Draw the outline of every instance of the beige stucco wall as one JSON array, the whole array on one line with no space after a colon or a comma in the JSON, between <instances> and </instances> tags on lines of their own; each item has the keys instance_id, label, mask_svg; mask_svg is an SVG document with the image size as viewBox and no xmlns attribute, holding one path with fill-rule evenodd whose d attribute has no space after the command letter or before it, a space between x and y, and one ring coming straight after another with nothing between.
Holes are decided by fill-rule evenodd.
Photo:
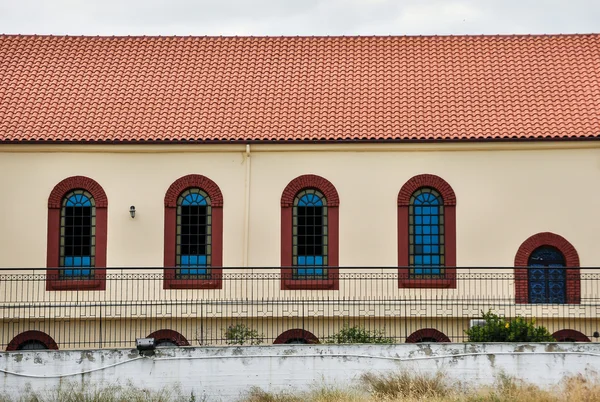
<instances>
[{"instance_id":1,"label":"beige stucco wall","mask_svg":"<svg viewBox=\"0 0 600 402\"><path fill-rule=\"evenodd\" d=\"M340 196L340 266L345 267L391 267L384 272L394 273L397 262L397 194L402 185L416 174L427 173L439 175L452 185L457 197L457 264L477 272L476 267L511 267L519 245L532 234L549 230L567 238L577 250L583 267L600 266L600 249L596 241L600 223L600 185L600 144L596 142L565 142L555 143L416 144L412 145L359 144L331 145L251 145L248 159L245 145L101 146L1 145L0 154L0 268L44 268L46 263L47 201L52 188L64 178L75 175L89 176L102 185L108 197L108 267L163 267L164 195L171 183L183 175L194 173L207 176L218 184L224 196L224 266L235 267L279 267L280 255L280 200L283 189L294 177L310 173L323 176L335 185ZM106 292L45 292L43 280L31 279L27 282L12 279L0 281L0 292L5 303L22 303L23 308L2 310L4 344L26 326L17 323L43 318L59 321L80 317L98 317L85 312L85 303L146 300L181 301L194 304L196 300L292 300L309 295L314 299L347 298L347 304L318 305L307 316L338 318L334 322L317 325L318 337L331 333L329 326L350 317L430 317L431 323L402 321L396 331L404 337L420 327L453 327L440 323L436 317L477 317L480 311L513 300L513 281L462 281L457 289L398 289L394 281L340 282L340 291L331 297L331 291L296 292L280 291L278 281L229 281L222 290L163 291L160 281L109 280ZM145 317L183 319L198 316L193 307L104 307L104 318L132 317L145 328ZM598 306L528 306L514 306L505 313L542 317L579 317L594 321L584 329L597 328ZM295 317L292 307L254 304L250 307L230 305L214 317L265 317ZM405 301L396 307L373 305L354 314L356 297ZM426 300L453 300L477 295L471 306L433 305ZM582 280L582 298L595 297L599 291L598 280ZM249 248L245 257L245 210L249 208ZM274 337L287 328L280 319L267 336ZM129 205L136 205L136 219L129 218ZM552 323L552 329L563 329L565 323ZM32 300L45 307L29 308ZM68 321L77 328L88 324ZM142 331L128 337L145 336ZM249 183L249 204L245 187ZM61 309L49 306L61 302Z\"/></svg>"},{"instance_id":2,"label":"beige stucco wall","mask_svg":"<svg viewBox=\"0 0 600 402\"><path fill-rule=\"evenodd\" d=\"M600 182L600 150L597 142L559 143L400 145L255 145L251 146L249 266L279 266L280 252L280 199L282 190L294 177L309 173L321 175L334 183L340 195L340 266L393 266L397 264L396 229L396 199L400 187L415 174L425 173L438 174L452 185L457 195L457 261L459 266L512 266L517 247L529 236L537 232L551 231L566 237L577 249L583 266L600 265L600 250L595 241L600 221L600 187L593 184ZM107 265L115 267L161 267L163 259L163 197L172 181L188 173L204 174L219 184L224 196L224 266L244 266L244 227L246 164L244 145L216 146L71 146L2 145L0 149L0 204L2 211L0 218L0 267L44 267L46 258L47 198L54 185L68 176L84 174L103 185L109 200L108 245ZM130 205L136 205L137 217L131 220L128 211Z\"/></svg>"}]
</instances>

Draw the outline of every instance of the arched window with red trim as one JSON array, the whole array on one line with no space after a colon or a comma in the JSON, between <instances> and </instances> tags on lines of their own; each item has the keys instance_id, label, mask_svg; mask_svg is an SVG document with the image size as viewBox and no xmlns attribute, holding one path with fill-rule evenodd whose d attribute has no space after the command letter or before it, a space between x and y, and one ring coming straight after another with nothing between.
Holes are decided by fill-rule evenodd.
<instances>
[{"instance_id":1,"label":"arched window with red trim","mask_svg":"<svg viewBox=\"0 0 600 402\"><path fill-rule=\"evenodd\" d=\"M175 181L168 189L165 196L165 231L164 258L165 274L164 289L220 289L222 285L223 197L220 189L217 184L205 176L192 174L183 177Z\"/></svg>"},{"instance_id":2,"label":"arched window with red trim","mask_svg":"<svg viewBox=\"0 0 600 402\"><path fill-rule=\"evenodd\" d=\"M49 197L48 212L47 279L46 285L47 290L104 290L106 285L105 278L107 239L107 215L108 201L105 193L101 186L94 180L83 176L74 176L65 179L55 186Z\"/></svg>"},{"instance_id":3,"label":"arched window with red trim","mask_svg":"<svg viewBox=\"0 0 600 402\"><path fill-rule=\"evenodd\" d=\"M427 343L438 342L445 343L450 342L450 339L442 332L432 328L424 328L426 329L421 329L414 332L406 338L406 343Z\"/></svg>"},{"instance_id":4,"label":"arched window with red trim","mask_svg":"<svg viewBox=\"0 0 600 402\"><path fill-rule=\"evenodd\" d=\"M546 304L579 304L581 296L580 282L579 257L577 252L573 245L562 236L549 232L544 232L533 235L523 242L517 251L515 258L515 298L517 303Z\"/></svg>"},{"instance_id":5,"label":"arched window with red trim","mask_svg":"<svg viewBox=\"0 0 600 402\"><path fill-rule=\"evenodd\" d=\"M399 287L428 288L456 288L456 196L451 186L443 179L434 175L424 174L413 177L401 188L398 198L398 247Z\"/></svg>"},{"instance_id":6,"label":"arched window with red trim","mask_svg":"<svg viewBox=\"0 0 600 402\"><path fill-rule=\"evenodd\" d=\"M150 334L145 338L155 338L155 347L182 346L188 346L190 345L187 339L183 335L176 331L168 329L161 329Z\"/></svg>"},{"instance_id":7,"label":"arched window with red trim","mask_svg":"<svg viewBox=\"0 0 600 402\"><path fill-rule=\"evenodd\" d=\"M32 350L57 350L58 346L52 337L43 332L35 330L30 330L21 333L13 338L8 345L6 351Z\"/></svg>"},{"instance_id":8,"label":"arched window with red trim","mask_svg":"<svg viewBox=\"0 0 600 402\"><path fill-rule=\"evenodd\" d=\"M324 178L316 175L303 175L291 181L283 191L281 202L281 255L282 277L281 285L282 289L339 289L339 216L339 197L337 191L331 182Z\"/></svg>"}]
</instances>

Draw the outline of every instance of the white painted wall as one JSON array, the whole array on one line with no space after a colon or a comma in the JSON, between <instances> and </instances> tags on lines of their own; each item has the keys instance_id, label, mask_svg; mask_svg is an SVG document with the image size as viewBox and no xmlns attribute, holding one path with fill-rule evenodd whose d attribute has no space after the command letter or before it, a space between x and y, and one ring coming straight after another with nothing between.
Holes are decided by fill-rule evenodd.
<instances>
[{"instance_id":1,"label":"white painted wall","mask_svg":"<svg viewBox=\"0 0 600 402\"><path fill-rule=\"evenodd\" d=\"M56 387L63 380L125 385L129 383L139 387L158 391L167 386L179 385L185 395L206 396L209 401L231 401L255 385L267 391L307 391L315 385L330 384L341 388L356 383L359 377L366 372L384 373L405 370L416 373L433 375L438 372L444 372L450 380L465 381L470 385L491 384L502 373L542 386L554 385L566 376L595 373L600 362L600 344L413 344L391 345L286 345L245 347L179 348L159 349L154 357L139 357L137 350L41 351L0 353L0 369L5 373L0 380L2 390L15 396L28 387L37 392Z\"/></svg>"}]
</instances>

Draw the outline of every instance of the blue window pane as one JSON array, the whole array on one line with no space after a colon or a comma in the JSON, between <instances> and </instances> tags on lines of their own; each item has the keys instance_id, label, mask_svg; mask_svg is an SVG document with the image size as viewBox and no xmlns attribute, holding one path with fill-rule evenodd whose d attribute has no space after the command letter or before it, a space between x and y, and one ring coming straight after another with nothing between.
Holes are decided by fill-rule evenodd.
<instances>
[{"instance_id":1,"label":"blue window pane","mask_svg":"<svg viewBox=\"0 0 600 402\"><path fill-rule=\"evenodd\" d=\"M439 234L439 230L438 226L433 226L429 227L431 228L431 234Z\"/></svg>"},{"instance_id":2,"label":"blue window pane","mask_svg":"<svg viewBox=\"0 0 600 402\"><path fill-rule=\"evenodd\" d=\"M414 220L415 218L415 224L417 225L421 225L423 223L422 218L423 217L419 215L415 215Z\"/></svg>"},{"instance_id":3,"label":"blue window pane","mask_svg":"<svg viewBox=\"0 0 600 402\"><path fill-rule=\"evenodd\" d=\"M421 258L423 258L423 263L428 265L431 264L431 256L427 255L425 255Z\"/></svg>"},{"instance_id":4,"label":"blue window pane","mask_svg":"<svg viewBox=\"0 0 600 402\"><path fill-rule=\"evenodd\" d=\"M415 228L415 232L418 236L419 235L423 233L423 226L416 226Z\"/></svg>"},{"instance_id":5,"label":"blue window pane","mask_svg":"<svg viewBox=\"0 0 600 402\"><path fill-rule=\"evenodd\" d=\"M181 201L181 205L184 206L204 206L208 205L207 199L206 198L203 194L197 193L190 193L185 196Z\"/></svg>"},{"instance_id":6,"label":"blue window pane","mask_svg":"<svg viewBox=\"0 0 600 402\"><path fill-rule=\"evenodd\" d=\"M431 232L431 226L423 226L422 229L424 234L430 234Z\"/></svg>"},{"instance_id":7,"label":"blue window pane","mask_svg":"<svg viewBox=\"0 0 600 402\"><path fill-rule=\"evenodd\" d=\"M323 266L323 256L298 256L297 259L297 265L300 266Z\"/></svg>"},{"instance_id":8,"label":"blue window pane","mask_svg":"<svg viewBox=\"0 0 600 402\"><path fill-rule=\"evenodd\" d=\"M415 206L414 210L414 214L418 215L422 214L422 207L417 207Z\"/></svg>"},{"instance_id":9,"label":"blue window pane","mask_svg":"<svg viewBox=\"0 0 600 402\"><path fill-rule=\"evenodd\" d=\"M424 245L426 246L423 246L423 253L430 254L431 254L432 250L432 246L428 245Z\"/></svg>"},{"instance_id":10,"label":"blue window pane","mask_svg":"<svg viewBox=\"0 0 600 402\"><path fill-rule=\"evenodd\" d=\"M415 264L418 265L422 265L423 263L423 256L421 255L416 255L414 256L415 260Z\"/></svg>"},{"instance_id":11,"label":"blue window pane","mask_svg":"<svg viewBox=\"0 0 600 402\"><path fill-rule=\"evenodd\" d=\"M67 200L65 205L69 207L88 207L92 206L91 201L86 195L82 194L72 194Z\"/></svg>"},{"instance_id":12,"label":"blue window pane","mask_svg":"<svg viewBox=\"0 0 600 402\"><path fill-rule=\"evenodd\" d=\"M440 250L440 247L436 245L432 246L431 247L431 253L434 254L439 254ZM436 243L437 245L437 242Z\"/></svg>"},{"instance_id":13,"label":"blue window pane","mask_svg":"<svg viewBox=\"0 0 600 402\"><path fill-rule=\"evenodd\" d=\"M432 255L431 258L432 264L435 265L439 265L440 263L440 256L438 255Z\"/></svg>"},{"instance_id":14,"label":"blue window pane","mask_svg":"<svg viewBox=\"0 0 600 402\"><path fill-rule=\"evenodd\" d=\"M181 255L181 267L179 271L180 275L207 275L207 269L201 267L207 267L207 255Z\"/></svg>"},{"instance_id":15,"label":"blue window pane","mask_svg":"<svg viewBox=\"0 0 600 402\"><path fill-rule=\"evenodd\" d=\"M422 223L425 225L427 225L431 223L432 218L436 218L438 217L422 216Z\"/></svg>"},{"instance_id":16,"label":"blue window pane","mask_svg":"<svg viewBox=\"0 0 600 402\"><path fill-rule=\"evenodd\" d=\"M431 216L430 223L434 225L436 225L439 223L439 219L438 216Z\"/></svg>"},{"instance_id":17,"label":"blue window pane","mask_svg":"<svg viewBox=\"0 0 600 402\"><path fill-rule=\"evenodd\" d=\"M415 244L419 244L417 245L423 244L423 236L419 235L415 236Z\"/></svg>"},{"instance_id":18,"label":"blue window pane","mask_svg":"<svg viewBox=\"0 0 600 402\"><path fill-rule=\"evenodd\" d=\"M415 267L414 269L414 273L418 275L419 275L423 274L423 270L420 268Z\"/></svg>"},{"instance_id":19,"label":"blue window pane","mask_svg":"<svg viewBox=\"0 0 600 402\"><path fill-rule=\"evenodd\" d=\"M431 236L423 236L423 243L426 244L431 244Z\"/></svg>"}]
</instances>

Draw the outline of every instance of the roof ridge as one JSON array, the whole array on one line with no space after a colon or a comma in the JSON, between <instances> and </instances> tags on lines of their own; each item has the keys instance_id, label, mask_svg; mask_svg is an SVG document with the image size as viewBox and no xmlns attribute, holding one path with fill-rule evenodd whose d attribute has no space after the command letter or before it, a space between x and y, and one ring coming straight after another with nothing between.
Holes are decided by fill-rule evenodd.
<instances>
[{"instance_id":1,"label":"roof ridge","mask_svg":"<svg viewBox=\"0 0 600 402\"><path fill-rule=\"evenodd\" d=\"M591 32L587 33L556 33L534 34L451 34L409 35L307 35L75 35L61 34L57 35L51 34L19 34L1 33L0 37L12 37L35 38L39 37L62 38L87 38L91 39L100 38L128 39L145 38L145 39L152 38L160 39L171 38L206 38L215 39L219 38L226 39L292 39L296 38L309 39L329 39L327 38L337 39L341 38L352 39L366 38L366 39L389 38L486 38L509 37L545 37L600 36L600 32Z\"/></svg>"}]
</instances>

